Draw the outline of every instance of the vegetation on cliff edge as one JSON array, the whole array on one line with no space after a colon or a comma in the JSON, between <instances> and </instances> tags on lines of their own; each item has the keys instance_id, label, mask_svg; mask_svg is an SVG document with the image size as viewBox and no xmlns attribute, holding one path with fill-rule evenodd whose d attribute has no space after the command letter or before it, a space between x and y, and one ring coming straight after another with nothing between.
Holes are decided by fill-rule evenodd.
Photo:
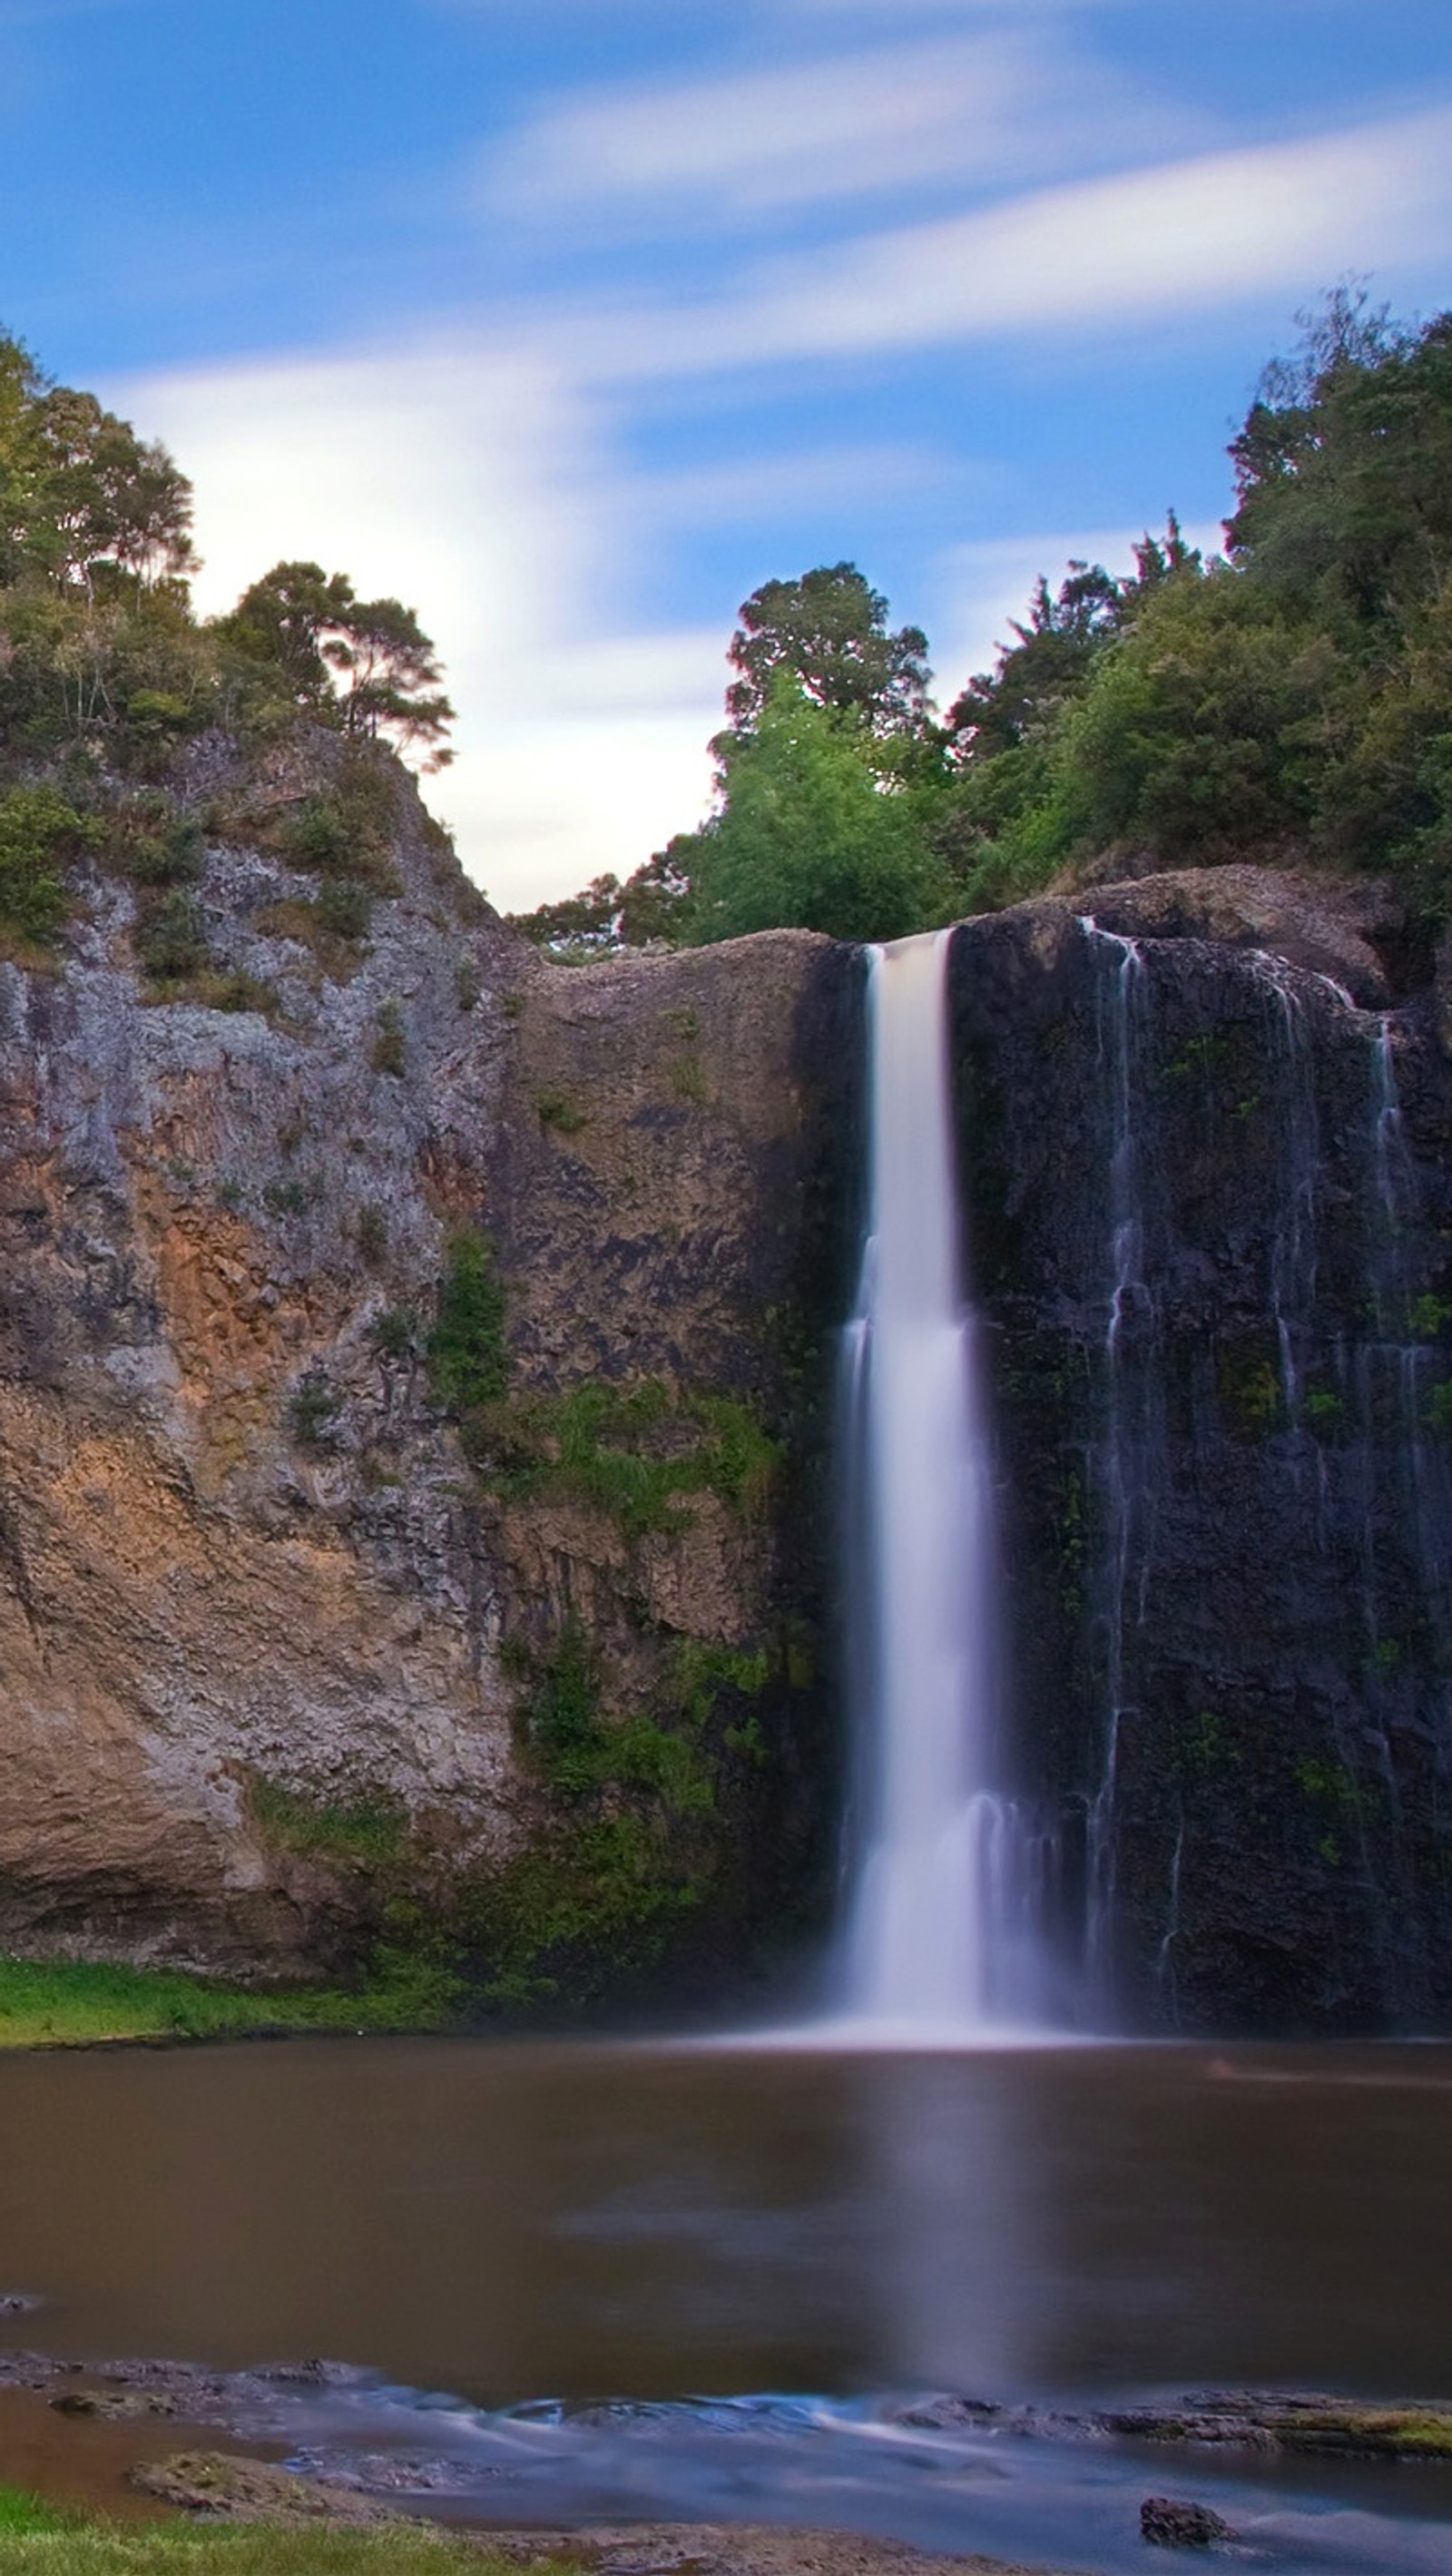
<instances>
[{"instance_id":1,"label":"vegetation on cliff edge","mask_svg":"<svg viewBox=\"0 0 1452 2576\"><path fill-rule=\"evenodd\" d=\"M1223 558L1203 559L1171 516L1163 537L1144 536L1130 576L1074 561L1055 590L1044 577L992 669L973 678L940 721L929 700L925 637L889 627L887 602L849 562L766 584L744 603L731 648L726 730L716 737L717 809L621 885L610 876L516 924L569 962L656 939L690 944L783 925L880 940L1116 870L1244 860L1392 873L1427 920L1452 912L1452 312L1413 329L1343 287L1309 317L1296 355L1269 366L1230 452L1238 492Z\"/></svg>"},{"instance_id":2,"label":"vegetation on cliff edge","mask_svg":"<svg viewBox=\"0 0 1452 2576\"><path fill-rule=\"evenodd\" d=\"M202 621L192 610L192 490L172 457L86 393L51 381L19 341L0 333L0 943L23 956L53 940L78 898L65 872L86 850L138 888L137 952L159 998L197 998L222 1007L259 1008L262 995L213 990L201 914L188 884L202 872L204 820L186 804L185 753L201 735L214 730L245 751L273 748L307 733L339 736L332 787L261 817L234 817L291 864L328 880L303 926L330 954L365 935L370 895L395 891L376 806L395 801L383 747L422 754L429 768L449 758L443 742L452 719L434 648L412 609L393 599L362 600L347 577L308 562L282 562L260 577L227 616Z\"/></svg>"}]
</instances>

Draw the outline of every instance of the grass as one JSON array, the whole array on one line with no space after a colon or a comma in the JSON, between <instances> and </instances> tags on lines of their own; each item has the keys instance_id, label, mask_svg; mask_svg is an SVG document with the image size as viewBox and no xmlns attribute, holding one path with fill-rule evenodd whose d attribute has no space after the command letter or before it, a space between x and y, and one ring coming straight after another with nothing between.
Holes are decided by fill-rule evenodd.
<instances>
[{"instance_id":1,"label":"grass","mask_svg":"<svg viewBox=\"0 0 1452 2576\"><path fill-rule=\"evenodd\" d=\"M770 1496L780 1453L747 1406L732 1398L689 1391L677 1397L655 1380L624 1388L593 1381L559 1396L524 1394L507 1406L481 1407L466 1425L466 1448L487 1481L503 1494L566 1491L611 1517L631 1540L688 1525L690 1495L713 1491L749 1521L761 1518Z\"/></svg>"},{"instance_id":2,"label":"grass","mask_svg":"<svg viewBox=\"0 0 1452 2576\"><path fill-rule=\"evenodd\" d=\"M429 2528L415 2532L395 2525L379 2531L181 2522L123 2526L72 2514L13 2490L0 2489L0 2576L102 2576L187 2576L187 2571L204 2571L204 2576L466 2576L518 2576L517 2566L467 2538L449 2538Z\"/></svg>"},{"instance_id":3,"label":"grass","mask_svg":"<svg viewBox=\"0 0 1452 2576\"><path fill-rule=\"evenodd\" d=\"M106 1964L0 1958L0 2047L83 2045L122 2040L204 2040L267 2032L389 2031L438 2027L451 2018L457 1988L437 1967L386 1955L370 1981L359 1988L240 1989L173 1970L149 1970Z\"/></svg>"},{"instance_id":4,"label":"grass","mask_svg":"<svg viewBox=\"0 0 1452 2576\"><path fill-rule=\"evenodd\" d=\"M259 1776L251 1783L250 1802L254 1821L274 1842L301 1854L377 1867L389 1866L403 1858L407 1845L407 1819L398 1804L380 1795L348 1801L315 1798Z\"/></svg>"}]
</instances>

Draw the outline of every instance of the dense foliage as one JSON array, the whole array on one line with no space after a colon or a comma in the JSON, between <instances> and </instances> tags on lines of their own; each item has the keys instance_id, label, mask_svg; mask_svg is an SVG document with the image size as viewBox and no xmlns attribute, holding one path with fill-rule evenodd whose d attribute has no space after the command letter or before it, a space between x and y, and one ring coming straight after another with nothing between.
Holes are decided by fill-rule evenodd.
<instances>
[{"instance_id":1,"label":"dense foliage","mask_svg":"<svg viewBox=\"0 0 1452 2576\"><path fill-rule=\"evenodd\" d=\"M1452 909L1452 313L1410 330L1341 289L1307 323L1297 356L1270 366L1230 452L1238 491L1224 556L1205 561L1171 519L1163 538L1144 538L1129 578L1076 562L1055 591L1044 578L991 670L972 679L940 722L932 711L924 636L888 630L886 602L850 564L764 585L741 609L712 817L621 887L613 877L520 923L554 953L571 959L650 939L711 940L773 925L800 925L851 937L890 937L1124 864L1211 864L1231 858L1393 872L1432 918Z\"/></svg>"},{"instance_id":2,"label":"dense foliage","mask_svg":"<svg viewBox=\"0 0 1452 2576\"><path fill-rule=\"evenodd\" d=\"M303 723L343 735L356 768L376 742L423 750L434 767L451 717L433 648L412 612L394 599L360 600L348 578L306 563L280 564L252 586L229 617L201 622L190 604L192 490L171 457L87 394L50 382L18 340L0 334L0 937L40 946L53 937L68 909L64 870L85 847L98 846L140 886L170 889L145 908L149 971L165 979L188 973L196 962L195 907L178 882L198 872L199 852L181 849L172 783L187 741L216 725L244 743L275 741ZM347 806L358 803L358 775L340 770L337 812L311 818L342 833L347 848L296 851L297 863L365 879Z\"/></svg>"}]
</instances>

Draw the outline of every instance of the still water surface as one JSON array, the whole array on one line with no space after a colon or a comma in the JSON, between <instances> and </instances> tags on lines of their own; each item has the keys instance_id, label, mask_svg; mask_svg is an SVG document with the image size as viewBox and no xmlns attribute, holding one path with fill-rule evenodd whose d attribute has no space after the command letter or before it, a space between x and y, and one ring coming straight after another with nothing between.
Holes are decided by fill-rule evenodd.
<instances>
[{"instance_id":1,"label":"still water surface","mask_svg":"<svg viewBox=\"0 0 1452 2576\"><path fill-rule=\"evenodd\" d=\"M1022 2444L909 2440L881 2421L887 2400L927 2390L1071 2404L1148 2390L1275 2383L1452 2398L1452 2048L1109 2047L909 2055L386 2040L0 2059L0 2287L44 2296L24 2340L66 2354L166 2353L224 2366L321 2353L368 2365L394 2384L463 2401L427 2412L431 2438L472 2441L508 2513L659 2511L852 2521L946 2546L983 2546L1105 2567L1144 2563L1118 2545L1124 2485L1205 2493L1225 2472ZM1308 2546L1296 2516L1323 2511L1298 2468L1259 2536L1278 2565L1416 2567L1452 2564L1438 2472L1354 2475ZM577 2418L549 2405L497 2418L529 2401L755 2399L780 2402ZM1230 2471L1242 2509L1249 2470Z\"/></svg>"}]
</instances>

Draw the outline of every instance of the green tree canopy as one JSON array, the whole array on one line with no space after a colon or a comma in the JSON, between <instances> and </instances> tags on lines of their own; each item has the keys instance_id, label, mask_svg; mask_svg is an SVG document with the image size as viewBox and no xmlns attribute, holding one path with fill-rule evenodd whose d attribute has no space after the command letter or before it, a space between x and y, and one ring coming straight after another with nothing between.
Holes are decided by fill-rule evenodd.
<instances>
[{"instance_id":1,"label":"green tree canopy","mask_svg":"<svg viewBox=\"0 0 1452 2576\"><path fill-rule=\"evenodd\" d=\"M739 742L730 763L721 810L696 838L691 868L692 904L687 935L698 944L771 927L801 927L852 940L891 940L930 918L943 893L911 795L882 788L860 726L852 714L809 698L789 671L777 674L752 734Z\"/></svg>"},{"instance_id":2,"label":"green tree canopy","mask_svg":"<svg viewBox=\"0 0 1452 2576\"><path fill-rule=\"evenodd\" d=\"M345 730L356 737L392 739L398 746L428 745L428 767L439 768L453 755L441 743L455 712L439 686L441 672L435 649L413 610L394 599L360 600L349 578L310 561L283 561L251 586L220 629L228 642L247 657L278 672L294 705L327 719L336 709Z\"/></svg>"},{"instance_id":3,"label":"green tree canopy","mask_svg":"<svg viewBox=\"0 0 1452 2576\"><path fill-rule=\"evenodd\" d=\"M13 582L32 572L62 584L93 586L99 570L109 565L144 582L185 576L196 564L191 542L192 488L160 443L142 441L131 426L105 410L93 395L50 383L19 341L0 337L0 581Z\"/></svg>"},{"instance_id":4,"label":"green tree canopy","mask_svg":"<svg viewBox=\"0 0 1452 2576\"><path fill-rule=\"evenodd\" d=\"M728 658L736 676L725 692L731 733L724 741L752 733L762 721L776 680L784 674L793 680L807 704L857 720L875 734L916 731L927 722L930 680L926 636L916 627L888 630L888 602L849 561L810 570L794 580L770 580L742 603Z\"/></svg>"}]
</instances>

